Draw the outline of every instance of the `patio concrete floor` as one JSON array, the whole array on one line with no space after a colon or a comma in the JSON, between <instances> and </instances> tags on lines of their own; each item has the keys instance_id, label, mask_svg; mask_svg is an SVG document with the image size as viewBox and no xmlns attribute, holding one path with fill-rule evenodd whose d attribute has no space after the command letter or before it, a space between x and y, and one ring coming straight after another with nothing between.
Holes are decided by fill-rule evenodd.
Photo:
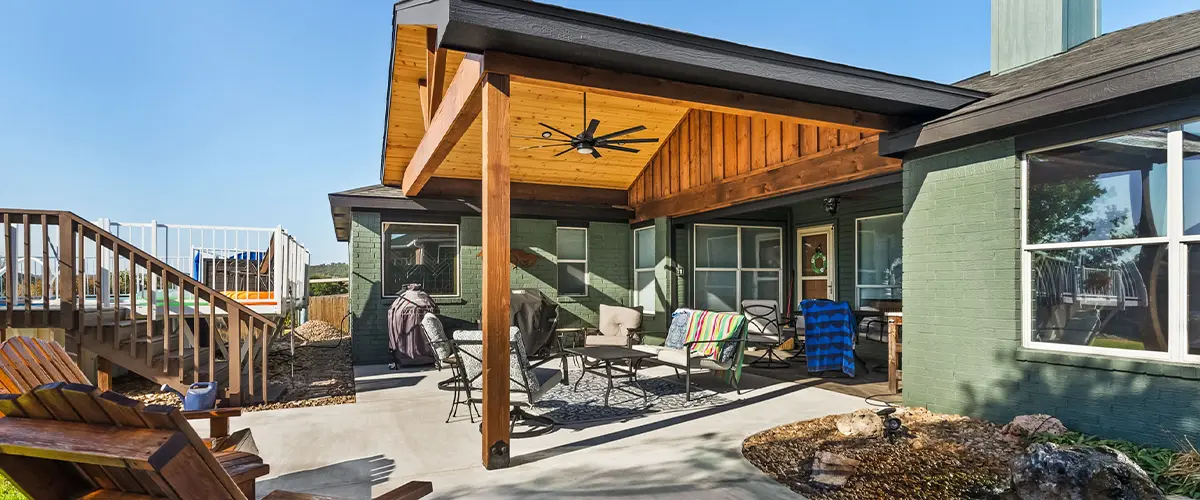
<instances>
[{"instance_id":1,"label":"patio concrete floor","mask_svg":"<svg viewBox=\"0 0 1200 500\"><path fill-rule=\"evenodd\" d=\"M273 473L257 482L259 496L276 489L367 499L411 480L433 481L435 498L564 498L795 499L801 497L754 468L741 454L742 441L751 434L777 425L865 407L864 399L813 387L813 382L783 382L747 373L743 376L741 397L708 373L692 377L694 384L720 392L734 403L692 410L655 414L627 421L565 427L541 436L512 441L513 467L489 472L481 466L481 444L477 425L463 418L444 424L452 394L436 387L450 372L426 371L389 371L383 366L356 367L357 404L254 412L233 420L232 429L251 428L262 455ZM673 371L664 366L642 370L644 377L672 376Z\"/></svg>"}]
</instances>

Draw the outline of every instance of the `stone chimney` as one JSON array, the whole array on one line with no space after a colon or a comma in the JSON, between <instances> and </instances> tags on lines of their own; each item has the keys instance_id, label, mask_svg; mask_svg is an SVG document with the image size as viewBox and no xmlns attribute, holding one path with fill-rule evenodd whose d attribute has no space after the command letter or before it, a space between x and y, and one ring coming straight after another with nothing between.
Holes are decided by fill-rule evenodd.
<instances>
[{"instance_id":1,"label":"stone chimney","mask_svg":"<svg viewBox=\"0 0 1200 500\"><path fill-rule=\"evenodd\" d=\"M998 74L1060 53L1100 35L1100 0L991 0L991 74Z\"/></svg>"}]
</instances>

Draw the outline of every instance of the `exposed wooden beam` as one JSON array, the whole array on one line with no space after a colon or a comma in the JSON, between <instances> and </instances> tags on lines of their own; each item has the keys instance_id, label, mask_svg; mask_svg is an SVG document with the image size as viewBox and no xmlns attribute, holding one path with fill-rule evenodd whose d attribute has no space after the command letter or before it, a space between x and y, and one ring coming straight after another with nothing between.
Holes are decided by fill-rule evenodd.
<instances>
[{"instance_id":1,"label":"exposed wooden beam","mask_svg":"<svg viewBox=\"0 0 1200 500\"><path fill-rule=\"evenodd\" d=\"M489 73L484 76L482 103L483 110L482 137L482 191L483 249L481 313L483 334L482 457L486 469L509 467L510 449L510 372L509 368L510 350L509 327L511 323L510 306L510 165L509 154L511 131L508 75Z\"/></svg>"},{"instance_id":2,"label":"exposed wooden beam","mask_svg":"<svg viewBox=\"0 0 1200 500\"><path fill-rule=\"evenodd\" d=\"M417 83L423 120L425 129L427 130L431 119L431 114L429 104L429 97L427 81L425 78L420 78Z\"/></svg>"},{"instance_id":3,"label":"exposed wooden beam","mask_svg":"<svg viewBox=\"0 0 1200 500\"><path fill-rule=\"evenodd\" d=\"M719 183L683 192L670 197L648 202L636 208L635 222L663 216L675 217L703 212L736 204L815 189L866 178L901 171L901 160L878 156L878 135L863 139L855 144L800 157L776 168L737 176Z\"/></svg>"},{"instance_id":4,"label":"exposed wooden beam","mask_svg":"<svg viewBox=\"0 0 1200 500\"><path fill-rule=\"evenodd\" d=\"M760 118L783 119L797 123L855 129L872 132L896 130L906 125L894 117L844 108L662 79L504 53L486 52L486 71L510 74L513 81L524 82L550 87L575 90L730 114Z\"/></svg>"},{"instance_id":5,"label":"exposed wooden beam","mask_svg":"<svg viewBox=\"0 0 1200 500\"><path fill-rule=\"evenodd\" d=\"M483 57L471 54L463 59L440 104L435 111L429 125L405 171L402 186L405 196L415 196L449 154L459 140L479 114L481 106L480 90L483 74Z\"/></svg>"},{"instance_id":6,"label":"exposed wooden beam","mask_svg":"<svg viewBox=\"0 0 1200 500\"><path fill-rule=\"evenodd\" d=\"M447 49L437 48L437 28L426 28L426 96L429 111L438 109L443 97ZM432 113L427 113L424 118L427 130L430 123Z\"/></svg>"},{"instance_id":7,"label":"exposed wooden beam","mask_svg":"<svg viewBox=\"0 0 1200 500\"><path fill-rule=\"evenodd\" d=\"M511 186L511 199L522 200L617 206L625 206L627 202L627 191L618 189L610 189L513 182ZM473 198L479 198L481 194L481 182L477 180L439 177L430 178L422 190L422 197Z\"/></svg>"}]
</instances>

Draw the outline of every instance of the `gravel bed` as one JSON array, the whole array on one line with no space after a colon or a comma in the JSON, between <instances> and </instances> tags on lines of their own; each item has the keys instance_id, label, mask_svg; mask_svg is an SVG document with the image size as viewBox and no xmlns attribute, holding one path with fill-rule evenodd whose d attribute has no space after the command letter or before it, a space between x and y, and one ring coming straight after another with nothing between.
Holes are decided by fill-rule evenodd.
<instances>
[{"instance_id":1,"label":"gravel bed","mask_svg":"<svg viewBox=\"0 0 1200 500\"><path fill-rule=\"evenodd\" d=\"M845 437L835 427L836 415L784 425L751 436L744 442L743 453L751 463L791 489L815 500L826 499L843 500L873 498L906 499L945 499L982 497L989 488L1004 482L1008 475L1009 461L1024 449L1020 443L1009 443L998 439L999 425L956 415L935 414L919 407L898 413L910 435L893 443L881 437ZM842 489L827 488L810 481L813 458L817 451L831 452L861 461L857 470Z\"/></svg>"},{"instance_id":2,"label":"gravel bed","mask_svg":"<svg viewBox=\"0 0 1200 500\"><path fill-rule=\"evenodd\" d=\"M244 407L244 411L255 411L352 403L355 399L350 337L329 323L313 320L297 328L295 355L291 355L289 341L286 337L274 339L269 347L268 382L272 393L283 390L275 402ZM114 390L148 404L183 405L176 394L159 392L159 386L133 373L114 379Z\"/></svg>"}]
</instances>

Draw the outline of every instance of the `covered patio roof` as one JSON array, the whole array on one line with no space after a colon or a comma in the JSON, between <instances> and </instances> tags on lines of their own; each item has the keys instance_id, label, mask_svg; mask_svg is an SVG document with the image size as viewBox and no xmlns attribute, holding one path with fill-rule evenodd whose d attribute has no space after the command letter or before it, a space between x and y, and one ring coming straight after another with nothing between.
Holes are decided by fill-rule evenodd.
<instances>
[{"instance_id":1,"label":"covered patio roof","mask_svg":"<svg viewBox=\"0 0 1200 500\"><path fill-rule=\"evenodd\" d=\"M940 115L984 97L985 93L747 46L570 9L521 0L403 0L395 5L392 69L380 182L403 188L406 195L417 195L430 177L481 179L482 130L478 110L479 75L487 72L511 75L509 96L511 181L523 183L628 190L630 207L689 192L692 205L741 200L699 189L798 162L810 155L859 146L882 131L894 130ZM629 137L662 139L659 143L637 144L637 153L609 151L600 158L571 154L556 157L554 148L524 149L538 144L543 122L572 134L584 129L583 94L587 92L587 119L601 120L597 135L640 125L646 129ZM676 202L637 219L680 212ZM742 189L763 184L762 179L742 179ZM461 71L464 83L455 89L453 82ZM819 171L808 161L809 177ZM659 181L648 180L650 171Z\"/></svg>"}]
</instances>

